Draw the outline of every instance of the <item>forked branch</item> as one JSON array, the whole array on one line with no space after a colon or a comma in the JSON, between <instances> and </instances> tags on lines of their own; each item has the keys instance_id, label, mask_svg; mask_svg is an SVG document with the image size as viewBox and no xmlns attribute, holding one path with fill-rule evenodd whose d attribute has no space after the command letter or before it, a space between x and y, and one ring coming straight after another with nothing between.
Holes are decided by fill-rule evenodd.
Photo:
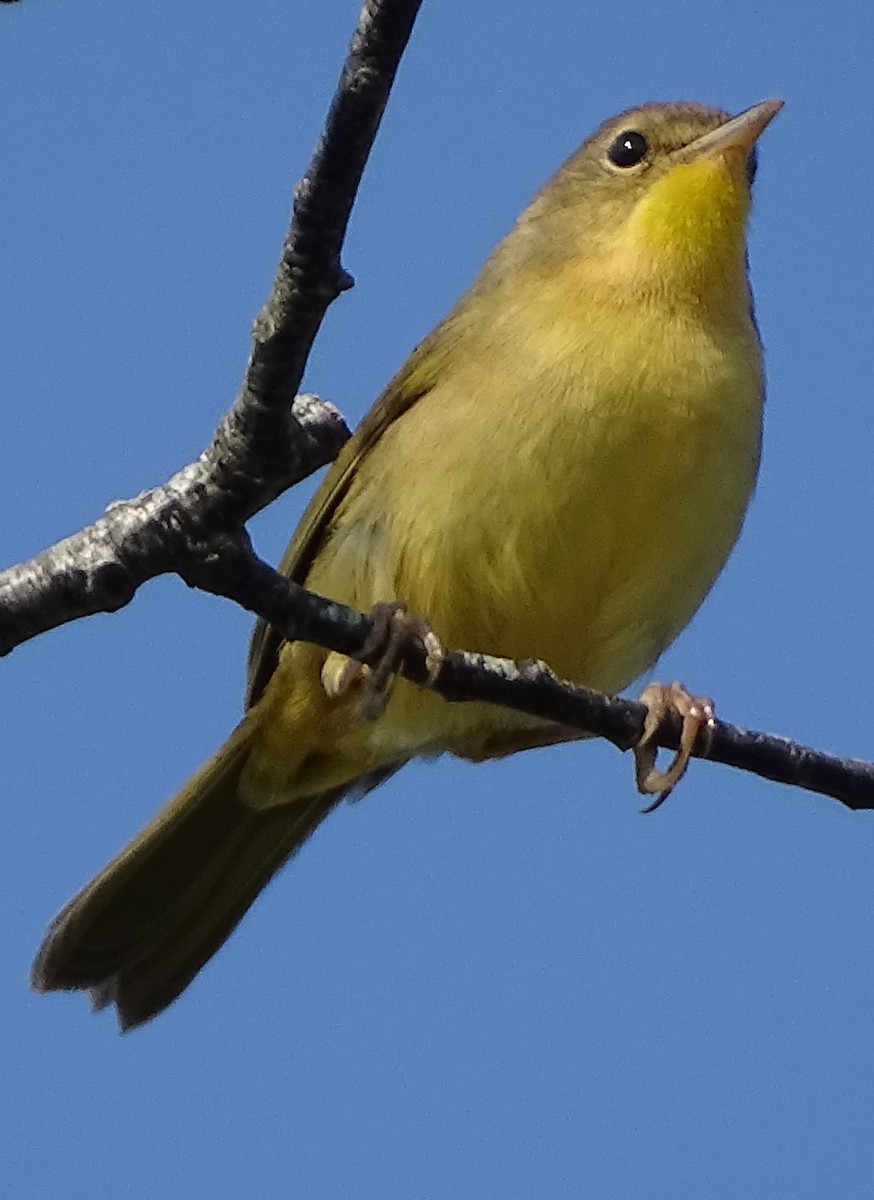
<instances>
[{"instance_id":1,"label":"forked branch","mask_svg":"<svg viewBox=\"0 0 874 1200\"><path fill-rule=\"evenodd\" d=\"M370 618L299 588L256 557L245 534L245 522L289 487L335 457L349 433L334 407L298 392L305 363L328 305L352 282L340 264L348 216L421 0L366 0L316 152L295 194L293 214L271 293L254 326L252 352L241 390L203 454L164 484L132 500L113 504L99 520L32 559L0 573L0 655L64 623L125 606L145 580L175 572L190 584L229 598L269 621L289 639L305 639L355 657L361 653L371 628ZM488 701L535 714L606 738L624 750L640 739L645 715L643 705L592 693L560 681L542 664L518 664L473 653L449 653L434 687L445 699ZM710 759L830 796L853 809L874 808L874 764L836 758L770 735L750 732L719 722L705 753ZM413 681L426 680L424 649L413 639L407 649L402 670ZM660 732L659 743L676 749L680 724L668 719Z\"/></svg>"}]
</instances>

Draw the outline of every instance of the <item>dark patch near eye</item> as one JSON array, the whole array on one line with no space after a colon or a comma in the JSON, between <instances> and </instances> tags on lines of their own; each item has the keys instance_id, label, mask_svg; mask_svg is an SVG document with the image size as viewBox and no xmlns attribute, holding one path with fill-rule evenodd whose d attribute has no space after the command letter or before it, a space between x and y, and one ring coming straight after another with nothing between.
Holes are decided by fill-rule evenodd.
<instances>
[{"instance_id":1,"label":"dark patch near eye","mask_svg":"<svg viewBox=\"0 0 874 1200\"><path fill-rule=\"evenodd\" d=\"M758 157L757 148L754 146L749 155L747 161L747 177L748 183L751 187L755 178L758 166Z\"/></svg>"},{"instance_id":2,"label":"dark patch near eye","mask_svg":"<svg viewBox=\"0 0 874 1200\"><path fill-rule=\"evenodd\" d=\"M607 152L608 159L617 167L626 168L634 166L641 162L646 156L649 151L649 144L644 135L634 130L628 130L621 133L610 146Z\"/></svg>"}]
</instances>

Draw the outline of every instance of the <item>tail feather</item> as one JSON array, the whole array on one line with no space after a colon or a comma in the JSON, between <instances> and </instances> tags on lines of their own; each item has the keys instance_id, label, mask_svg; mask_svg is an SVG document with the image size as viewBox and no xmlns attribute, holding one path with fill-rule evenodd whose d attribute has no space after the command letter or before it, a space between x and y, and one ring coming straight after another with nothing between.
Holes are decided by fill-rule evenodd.
<instances>
[{"instance_id":1,"label":"tail feather","mask_svg":"<svg viewBox=\"0 0 874 1200\"><path fill-rule=\"evenodd\" d=\"M96 1008L115 1003L122 1029L132 1028L152 1018L174 1001L232 932L262 889L340 800L346 789L339 788L261 813L245 805L238 796L239 779L247 757L251 730L245 721L222 748L135 840L64 908L51 925L32 969L32 985L39 990L79 989L88 991Z\"/></svg>"}]
</instances>

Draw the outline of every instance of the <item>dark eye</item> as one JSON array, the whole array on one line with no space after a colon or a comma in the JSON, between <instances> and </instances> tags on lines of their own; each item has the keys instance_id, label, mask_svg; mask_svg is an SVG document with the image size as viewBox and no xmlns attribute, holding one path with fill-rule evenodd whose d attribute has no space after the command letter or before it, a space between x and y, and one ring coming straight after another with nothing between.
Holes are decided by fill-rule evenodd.
<instances>
[{"instance_id":1,"label":"dark eye","mask_svg":"<svg viewBox=\"0 0 874 1200\"><path fill-rule=\"evenodd\" d=\"M640 132L629 130L621 133L610 146L607 152L608 159L617 167L626 168L637 165L644 159L650 149L646 138Z\"/></svg>"}]
</instances>

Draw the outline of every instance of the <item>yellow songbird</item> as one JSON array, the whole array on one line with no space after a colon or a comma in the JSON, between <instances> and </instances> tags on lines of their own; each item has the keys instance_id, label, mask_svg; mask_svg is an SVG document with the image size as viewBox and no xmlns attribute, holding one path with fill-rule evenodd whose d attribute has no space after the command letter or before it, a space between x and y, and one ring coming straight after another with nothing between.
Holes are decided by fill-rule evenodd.
<instances>
[{"instance_id":1,"label":"yellow songbird","mask_svg":"<svg viewBox=\"0 0 874 1200\"><path fill-rule=\"evenodd\" d=\"M745 236L757 138L783 105L769 100L737 116L694 103L651 104L622 113L601 126L547 183L450 314L418 347L349 441L311 503L282 562L282 571L308 588L363 610L399 599L427 620L441 644L519 659L542 659L566 679L613 694L649 668L695 613L726 561L740 531L758 469L763 396L762 357L747 274ZM115 1002L124 1029L147 1021L173 1001L233 930L259 892L343 797L369 790L412 758L446 751L476 761L574 736L569 730L486 704L452 704L401 679L389 691L377 720L361 718L368 672L309 643L286 643L260 625L252 643L246 716L227 742L129 846L65 907L53 923L33 968L37 989L86 989L96 1006ZM640 779L647 791L669 788L685 764L685 751L672 773L656 772L650 759ZM670 691L694 736L703 710Z\"/></svg>"}]
</instances>

